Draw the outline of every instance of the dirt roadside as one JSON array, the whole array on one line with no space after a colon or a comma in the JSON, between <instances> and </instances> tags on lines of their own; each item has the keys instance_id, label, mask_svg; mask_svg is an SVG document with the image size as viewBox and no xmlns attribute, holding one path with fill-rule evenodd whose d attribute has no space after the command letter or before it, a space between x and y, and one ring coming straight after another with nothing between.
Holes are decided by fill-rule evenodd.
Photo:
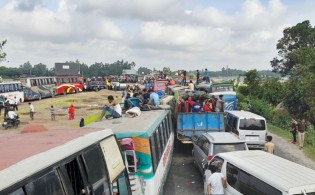
<instances>
[{"instance_id":1,"label":"dirt roadside","mask_svg":"<svg viewBox=\"0 0 315 195\"><path fill-rule=\"evenodd\" d=\"M17 129L11 127L6 130L1 126L0 129L0 134L11 132L17 132L22 131L25 129L44 127L45 129L62 128L75 127L79 127L80 119L82 118L86 118L100 114L105 103L107 103L107 97L112 94L120 103L121 99L121 91L116 92L108 90L101 90L97 92L84 92L76 94L59 95L54 98L49 98L43 99L39 101L33 101L31 102L34 106L35 109L34 120L30 120L29 111L29 107L28 102L24 102L19 105L18 109L18 113L20 118L21 124ZM72 103L75 107L75 120L68 120L68 108ZM55 110L56 116L56 120L54 121L51 120L50 111L50 106L53 105ZM3 120L3 112L0 117L1 125Z\"/></svg>"},{"instance_id":2,"label":"dirt roadside","mask_svg":"<svg viewBox=\"0 0 315 195\"><path fill-rule=\"evenodd\" d=\"M275 154L279 156L290 160L299 164L315 170L315 162L310 159L304 154L303 150L300 150L298 146L298 144L292 144L290 140L285 139L269 132L268 132L273 138L272 142L275 144Z\"/></svg>"}]
</instances>

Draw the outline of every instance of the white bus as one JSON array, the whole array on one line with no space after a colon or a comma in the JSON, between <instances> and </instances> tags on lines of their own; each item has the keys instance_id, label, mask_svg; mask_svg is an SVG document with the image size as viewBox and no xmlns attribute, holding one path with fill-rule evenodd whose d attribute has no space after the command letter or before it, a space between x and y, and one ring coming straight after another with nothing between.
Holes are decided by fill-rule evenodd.
<instances>
[{"instance_id":1,"label":"white bus","mask_svg":"<svg viewBox=\"0 0 315 195\"><path fill-rule=\"evenodd\" d=\"M0 96L2 97L1 99L7 98L8 99L10 104L14 104L16 102L14 101L24 102L24 95L21 82L3 82L5 83L0 83ZM4 101L2 100L0 100L0 101Z\"/></svg>"},{"instance_id":2,"label":"white bus","mask_svg":"<svg viewBox=\"0 0 315 195\"><path fill-rule=\"evenodd\" d=\"M220 153L213 158L207 168L212 169L213 166L224 174L227 180L227 187L224 192L225 195L315 195L315 170L306 167L269 153L257 150L251 151L238 151L234 152ZM207 194L206 188L208 179L211 174L210 170L205 170L205 185L204 194Z\"/></svg>"},{"instance_id":3,"label":"white bus","mask_svg":"<svg viewBox=\"0 0 315 195\"><path fill-rule=\"evenodd\" d=\"M115 136L111 130L104 130L100 131L93 129L62 129L45 131L33 133L2 134L0 138L0 195L6 195L10 194L19 195L73 195L77 194L110 195L131 195L129 180L127 171L125 167L122 155Z\"/></svg>"},{"instance_id":4,"label":"white bus","mask_svg":"<svg viewBox=\"0 0 315 195\"><path fill-rule=\"evenodd\" d=\"M105 120L87 125L90 128L101 128L106 127L112 129L120 143L125 159L125 161L129 175L132 193L134 195L152 195L163 194L163 189L171 164L174 142L174 134L170 110L157 110L153 111L142 112L141 115L134 118L123 117L112 120Z\"/></svg>"}]
</instances>

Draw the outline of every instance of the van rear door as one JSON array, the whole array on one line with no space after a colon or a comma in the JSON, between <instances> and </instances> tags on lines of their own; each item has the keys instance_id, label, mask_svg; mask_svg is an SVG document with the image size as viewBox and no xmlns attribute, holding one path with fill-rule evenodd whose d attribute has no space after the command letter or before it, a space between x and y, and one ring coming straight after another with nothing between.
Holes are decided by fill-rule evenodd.
<instances>
[{"instance_id":1,"label":"van rear door","mask_svg":"<svg viewBox=\"0 0 315 195\"><path fill-rule=\"evenodd\" d=\"M265 143L266 135L266 121L263 119L249 118L239 119L239 128L238 126L239 137L244 140L245 140L249 148L263 148Z\"/></svg>"}]
</instances>

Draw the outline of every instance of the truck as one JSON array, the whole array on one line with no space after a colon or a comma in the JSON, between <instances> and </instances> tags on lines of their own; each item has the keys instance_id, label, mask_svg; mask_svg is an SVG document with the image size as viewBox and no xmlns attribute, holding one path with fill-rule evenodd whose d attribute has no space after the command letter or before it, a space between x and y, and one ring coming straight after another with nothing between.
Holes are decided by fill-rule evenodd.
<instances>
[{"instance_id":1,"label":"truck","mask_svg":"<svg viewBox=\"0 0 315 195\"><path fill-rule=\"evenodd\" d=\"M189 96L193 95L197 96L198 94L201 98L205 98L209 95L204 92L195 92L195 94L189 90L187 86L171 85L173 86L168 86L167 94L174 96L174 101L177 101L173 105L172 111L173 115L173 119L175 122L176 136L178 140L182 143L191 143L197 140L200 134L207 132L221 132L225 131L224 118L224 112L194 112L184 111L180 107L183 102L185 105L185 99Z\"/></svg>"},{"instance_id":2,"label":"truck","mask_svg":"<svg viewBox=\"0 0 315 195\"><path fill-rule=\"evenodd\" d=\"M107 81L105 81L101 78L94 78L90 80L85 80L84 83L84 88L86 91L90 91L94 90L95 91L99 91L101 89L105 89L107 87L106 82Z\"/></svg>"}]
</instances>

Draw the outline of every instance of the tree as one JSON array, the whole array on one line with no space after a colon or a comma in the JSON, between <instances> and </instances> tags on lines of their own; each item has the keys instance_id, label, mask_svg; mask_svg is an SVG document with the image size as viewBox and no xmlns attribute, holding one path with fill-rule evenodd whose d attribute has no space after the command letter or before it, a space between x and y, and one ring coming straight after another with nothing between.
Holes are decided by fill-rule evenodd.
<instances>
[{"instance_id":1,"label":"tree","mask_svg":"<svg viewBox=\"0 0 315 195\"><path fill-rule=\"evenodd\" d=\"M143 73L145 75L152 73L152 70L146 67L140 67L138 70L138 74L142 74Z\"/></svg>"},{"instance_id":2,"label":"tree","mask_svg":"<svg viewBox=\"0 0 315 195\"><path fill-rule=\"evenodd\" d=\"M256 69L248 71L244 74L245 78L244 77L244 82L248 87L250 95L258 95L260 86L261 79L259 74L258 73Z\"/></svg>"},{"instance_id":3,"label":"tree","mask_svg":"<svg viewBox=\"0 0 315 195\"><path fill-rule=\"evenodd\" d=\"M41 63L40 63L36 65L35 64L32 70L32 74L38 76L47 76L48 72L48 69L46 65Z\"/></svg>"},{"instance_id":4,"label":"tree","mask_svg":"<svg viewBox=\"0 0 315 195\"><path fill-rule=\"evenodd\" d=\"M286 87L284 100L284 104L288 110L291 116L301 119L304 118L315 124L315 95L314 91L315 73L315 28L311 26L310 22L308 20L286 29L283 32L283 37L278 41L277 48L280 59L274 58L271 62L272 69L284 75L290 75L289 81L286 83Z\"/></svg>"},{"instance_id":5,"label":"tree","mask_svg":"<svg viewBox=\"0 0 315 195\"><path fill-rule=\"evenodd\" d=\"M33 74L31 72L33 67L32 66L29 61L27 62L26 62L22 65L19 66L19 67L21 74L29 75Z\"/></svg>"},{"instance_id":6,"label":"tree","mask_svg":"<svg viewBox=\"0 0 315 195\"><path fill-rule=\"evenodd\" d=\"M172 73L170 68L168 67L163 67L163 73L168 76L172 76L171 73Z\"/></svg>"},{"instance_id":7,"label":"tree","mask_svg":"<svg viewBox=\"0 0 315 195\"><path fill-rule=\"evenodd\" d=\"M264 100L270 103L274 106L276 106L281 102L283 101L285 93L285 88L278 78L268 78L262 83L261 88L264 90L260 90L259 97L259 98Z\"/></svg>"},{"instance_id":8,"label":"tree","mask_svg":"<svg viewBox=\"0 0 315 195\"><path fill-rule=\"evenodd\" d=\"M278 41L277 48L280 59L275 58L271 61L271 65L273 69L273 71L281 73L282 75L286 75L291 73L297 69L300 63L296 58L295 52L300 49L308 47L313 49L315 46L315 28L311 26L310 22L307 19L305 22L299 23L295 26L287 28L283 31L283 37Z\"/></svg>"},{"instance_id":9,"label":"tree","mask_svg":"<svg viewBox=\"0 0 315 195\"><path fill-rule=\"evenodd\" d=\"M6 59L6 54L3 50L4 45L6 44L7 40L3 40L5 41L0 42L0 62Z\"/></svg>"}]
</instances>

